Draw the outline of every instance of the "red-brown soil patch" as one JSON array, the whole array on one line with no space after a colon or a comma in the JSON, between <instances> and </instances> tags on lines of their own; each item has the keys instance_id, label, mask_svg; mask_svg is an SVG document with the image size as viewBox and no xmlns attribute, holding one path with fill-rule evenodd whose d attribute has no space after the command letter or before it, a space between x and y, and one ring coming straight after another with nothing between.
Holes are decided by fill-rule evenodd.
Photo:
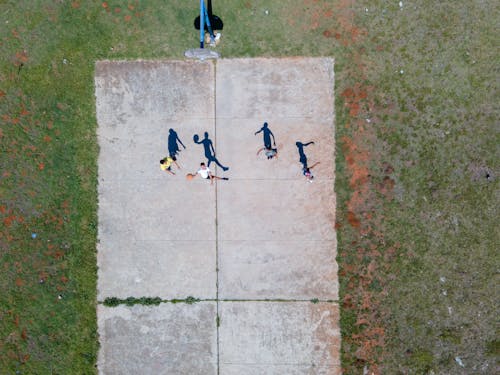
<instances>
[{"instance_id":1,"label":"red-brown soil patch","mask_svg":"<svg viewBox=\"0 0 500 375\"><path fill-rule=\"evenodd\" d=\"M339 223L336 227L343 242L340 254L340 265L339 276L344 287L342 298L342 314L356 316L354 327L343 326L343 353L347 363L353 363L344 368L344 373L356 373L366 370L371 374L380 374L385 342L384 322L382 318L383 302L386 290L372 287L373 283L383 287L387 281L383 279L384 271L397 252L398 246L386 246L381 228L383 216L380 210L385 199L392 199L395 181L392 176L394 168L381 160L377 148L378 143L377 132L383 125L379 120L382 114L391 108L376 108L374 97L374 87L366 85L367 53L364 42L370 37L366 29L354 25L353 1L341 0L331 7L333 24L323 28L322 35L326 38L331 38L346 48L346 53L349 62L340 73L336 71L341 102L345 109L347 116L342 119L344 129L337 131L342 134L339 140L345 164L347 180L351 195L338 207ZM383 46L375 46L375 51L383 51ZM305 1L311 6L314 1ZM391 103L384 97L384 103ZM342 225L342 217L347 225Z\"/></svg>"}]
</instances>

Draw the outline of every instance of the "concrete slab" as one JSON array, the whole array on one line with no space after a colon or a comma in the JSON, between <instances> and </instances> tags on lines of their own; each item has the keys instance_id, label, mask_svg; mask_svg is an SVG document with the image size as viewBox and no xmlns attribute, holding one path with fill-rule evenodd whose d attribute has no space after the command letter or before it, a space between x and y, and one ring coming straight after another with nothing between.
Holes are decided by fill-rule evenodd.
<instances>
[{"instance_id":1,"label":"concrete slab","mask_svg":"<svg viewBox=\"0 0 500 375\"><path fill-rule=\"evenodd\" d=\"M100 374L111 375L142 374L146 375L173 374L217 374L217 347L216 304L212 302L202 302L191 305L183 304L162 304L158 306L121 306L109 308L99 305L97 310L99 333L101 346L99 351L98 366Z\"/></svg>"},{"instance_id":2,"label":"concrete slab","mask_svg":"<svg viewBox=\"0 0 500 375\"><path fill-rule=\"evenodd\" d=\"M220 360L220 375L299 374L341 374L341 369L338 355L340 348L340 332L338 326L339 313L337 305L325 303L314 304L306 302L221 302L219 306L220 316L219 340Z\"/></svg>"},{"instance_id":3,"label":"concrete slab","mask_svg":"<svg viewBox=\"0 0 500 375\"><path fill-rule=\"evenodd\" d=\"M216 68L217 84L216 88L217 144L219 151L230 156L229 163L232 167L230 184L219 185L217 195L219 280L219 297L227 299L338 299L336 255L334 177L335 156L334 127L333 60L328 58L284 59L257 59L218 60ZM278 148L278 159L267 160L264 154L255 154L264 144L262 133L257 134L265 121L273 134ZM302 165L296 141L304 143L316 142L302 148L309 166L319 161L313 172L316 180L310 185L302 174Z\"/></svg>"},{"instance_id":4,"label":"concrete slab","mask_svg":"<svg viewBox=\"0 0 500 375\"><path fill-rule=\"evenodd\" d=\"M214 89L215 79L213 63L208 61L142 61L100 61L96 63L95 77L97 109L97 113L100 129L109 125L113 127L118 126L129 119L138 118L145 121L149 118L170 119L180 121L186 118L214 118Z\"/></svg>"},{"instance_id":5,"label":"concrete slab","mask_svg":"<svg viewBox=\"0 0 500 375\"><path fill-rule=\"evenodd\" d=\"M283 241L223 241L219 243L219 296L223 299L262 299L309 300L316 298L323 300L338 300L337 265L335 261L336 253L336 241Z\"/></svg>"},{"instance_id":6,"label":"concrete slab","mask_svg":"<svg viewBox=\"0 0 500 375\"><path fill-rule=\"evenodd\" d=\"M253 180L249 181L241 180L230 181L230 184L218 184L217 199L219 241L251 240L258 241L312 241L330 241L335 240L334 224L335 220L335 199L333 195L333 182L328 180L309 183L302 179L296 180Z\"/></svg>"},{"instance_id":7,"label":"concrete slab","mask_svg":"<svg viewBox=\"0 0 500 375\"><path fill-rule=\"evenodd\" d=\"M193 142L193 135L205 132L215 136L214 102L215 86L214 64L204 62L162 61L106 62L96 63L96 106L98 122L99 158L99 196L98 295L100 299L108 297L124 297L158 296L165 299L182 298L192 295L201 298L214 298L216 281L215 226L215 188L201 180L187 181L184 174L198 170L199 162L205 160L203 147ZM160 170L159 160L168 154L169 129L174 129L185 146L177 157L182 170L173 169L176 175L172 176Z\"/></svg>"},{"instance_id":8,"label":"concrete slab","mask_svg":"<svg viewBox=\"0 0 500 375\"><path fill-rule=\"evenodd\" d=\"M195 171L201 161L205 160L203 146L193 143L193 137L196 133L201 137L206 130L212 138L215 133L214 119L208 118L204 119L185 119L181 121L168 121L148 119L131 119L114 128L111 126L99 128L99 137L101 149L99 157L99 170L100 184L111 179L134 179L146 181L150 179L157 179L165 175L169 177L165 181L178 181L178 177L183 177L186 173ZM159 160L168 154L168 143L169 129L174 129L177 133L179 138L186 147L186 149L180 146L181 151L177 156L177 161L182 169L176 177L171 177L163 173L159 173ZM174 167L174 172L178 172Z\"/></svg>"},{"instance_id":9,"label":"concrete slab","mask_svg":"<svg viewBox=\"0 0 500 375\"><path fill-rule=\"evenodd\" d=\"M291 118L333 119L334 115L333 96L334 81L333 58L301 58L276 59L272 58L232 59L222 59L217 61L217 118L248 119L264 120L263 116Z\"/></svg>"},{"instance_id":10,"label":"concrete slab","mask_svg":"<svg viewBox=\"0 0 500 375\"><path fill-rule=\"evenodd\" d=\"M99 187L100 201L107 210L101 214L99 237L101 242L117 240L124 236L130 240L202 240L211 241L215 240L215 188L206 181L201 179L188 181L182 176L173 177L158 169L158 179L150 180L108 180ZM111 214L115 209L118 213Z\"/></svg>"},{"instance_id":11,"label":"concrete slab","mask_svg":"<svg viewBox=\"0 0 500 375\"><path fill-rule=\"evenodd\" d=\"M159 297L165 299L183 299L189 296L195 296L202 299L216 299L216 260L215 241L198 240L192 241L156 241L152 240L138 241L124 239L126 240L113 242L118 248L111 252L105 245L99 245L99 254L98 273L99 279L98 300L103 300L108 297L115 297L124 299L130 296L140 297L144 296Z\"/></svg>"}]
</instances>

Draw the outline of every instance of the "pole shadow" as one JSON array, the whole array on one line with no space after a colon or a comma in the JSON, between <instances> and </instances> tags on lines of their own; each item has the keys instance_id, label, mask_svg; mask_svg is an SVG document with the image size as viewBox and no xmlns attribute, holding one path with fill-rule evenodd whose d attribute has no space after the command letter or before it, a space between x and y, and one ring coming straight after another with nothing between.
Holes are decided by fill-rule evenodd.
<instances>
[{"instance_id":1,"label":"pole shadow","mask_svg":"<svg viewBox=\"0 0 500 375\"><path fill-rule=\"evenodd\" d=\"M193 139L194 143L203 145L205 157L207 158L207 167L210 167L211 163L213 162L218 166L224 171L230 170L229 169L229 167L224 166L220 163L216 157L215 148L214 150L213 142L209 139L209 135L208 132L204 132L204 138L200 141L198 134L194 134Z\"/></svg>"},{"instance_id":2,"label":"pole shadow","mask_svg":"<svg viewBox=\"0 0 500 375\"><path fill-rule=\"evenodd\" d=\"M171 128L169 129L168 144L168 150L169 154L171 157L175 157L181 150L180 149L179 144L183 146L184 150L186 147L182 142L178 136L177 132L173 129Z\"/></svg>"}]
</instances>

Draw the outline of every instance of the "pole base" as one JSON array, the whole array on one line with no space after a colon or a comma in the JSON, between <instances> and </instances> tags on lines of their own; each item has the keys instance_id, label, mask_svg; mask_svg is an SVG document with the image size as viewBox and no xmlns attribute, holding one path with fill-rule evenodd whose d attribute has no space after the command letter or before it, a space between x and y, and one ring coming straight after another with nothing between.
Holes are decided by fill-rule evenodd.
<instances>
[{"instance_id":1,"label":"pole base","mask_svg":"<svg viewBox=\"0 0 500 375\"><path fill-rule=\"evenodd\" d=\"M206 59L216 59L220 58L220 54L217 52L209 49L201 48L196 48L194 49L189 49L185 51L184 56L187 58L192 58L202 60L202 61Z\"/></svg>"}]
</instances>

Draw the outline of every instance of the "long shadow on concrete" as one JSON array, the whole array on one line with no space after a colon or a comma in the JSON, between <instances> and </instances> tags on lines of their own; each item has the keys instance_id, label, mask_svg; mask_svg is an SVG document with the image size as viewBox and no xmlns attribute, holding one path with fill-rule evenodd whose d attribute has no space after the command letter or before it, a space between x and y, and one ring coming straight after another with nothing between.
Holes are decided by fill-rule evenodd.
<instances>
[{"instance_id":1,"label":"long shadow on concrete","mask_svg":"<svg viewBox=\"0 0 500 375\"><path fill-rule=\"evenodd\" d=\"M269 129L267 121L266 123L265 121L261 129L256 132L255 131L255 135L262 132L263 134L263 139L264 147L267 149L271 149L273 143L275 147L276 145L275 138L273 132ZM273 141L271 144L271 136Z\"/></svg>"},{"instance_id":2,"label":"long shadow on concrete","mask_svg":"<svg viewBox=\"0 0 500 375\"><path fill-rule=\"evenodd\" d=\"M299 154L299 162L303 165L303 169L307 169L308 167L308 162L307 157L304 151L304 147L315 143L313 141L305 143L303 143L299 141L297 141L296 144Z\"/></svg>"},{"instance_id":3,"label":"long shadow on concrete","mask_svg":"<svg viewBox=\"0 0 500 375\"><path fill-rule=\"evenodd\" d=\"M182 142L179 137L177 133L174 129L170 128L169 130L168 143L168 150L169 154L171 157L175 156L181 151L179 145L179 144L183 146L184 150L186 147Z\"/></svg>"},{"instance_id":4,"label":"long shadow on concrete","mask_svg":"<svg viewBox=\"0 0 500 375\"><path fill-rule=\"evenodd\" d=\"M204 148L205 157L207 158L207 167L210 167L211 163L213 162L218 166L224 171L230 170L229 169L229 167L223 166L216 157L215 154L215 149L213 145L213 143L211 139L209 139L209 135L208 132L204 132L204 137L200 142L198 134L193 135L193 141L197 144L202 144Z\"/></svg>"}]
</instances>

